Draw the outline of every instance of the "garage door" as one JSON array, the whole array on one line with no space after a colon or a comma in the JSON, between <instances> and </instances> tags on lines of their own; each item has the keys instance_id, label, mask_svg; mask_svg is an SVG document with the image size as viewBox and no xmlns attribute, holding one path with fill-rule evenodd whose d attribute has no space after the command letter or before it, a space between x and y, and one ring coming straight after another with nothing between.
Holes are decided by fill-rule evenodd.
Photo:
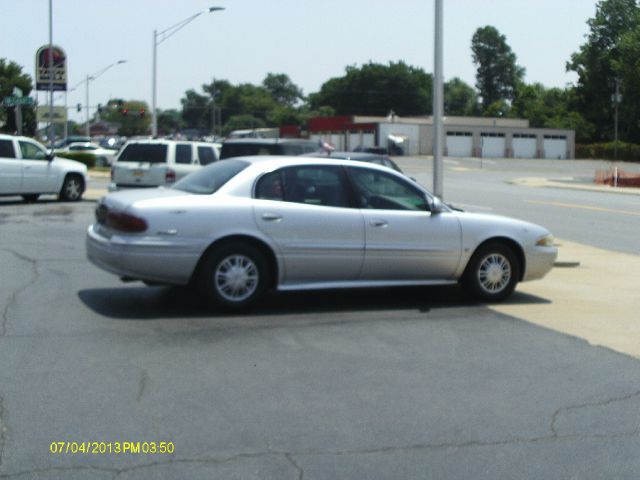
<instances>
[{"instance_id":1,"label":"garage door","mask_svg":"<svg viewBox=\"0 0 640 480\"><path fill-rule=\"evenodd\" d=\"M506 144L506 140L504 134L485 134L481 134L482 144L482 157L495 158L503 158L505 155Z\"/></svg>"},{"instance_id":2,"label":"garage door","mask_svg":"<svg viewBox=\"0 0 640 480\"><path fill-rule=\"evenodd\" d=\"M471 132L447 132L446 140L447 156L454 157L471 157L472 155L473 138Z\"/></svg>"},{"instance_id":3,"label":"garage door","mask_svg":"<svg viewBox=\"0 0 640 480\"><path fill-rule=\"evenodd\" d=\"M514 135L512 140L513 150L513 158L537 158L537 143L535 135Z\"/></svg>"},{"instance_id":4,"label":"garage door","mask_svg":"<svg viewBox=\"0 0 640 480\"><path fill-rule=\"evenodd\" d=\"M547 159L567 159L567 141L566 137L562 136L545 136L543 145L544 151L544 157Z\"/></svg>"}]
</instances>

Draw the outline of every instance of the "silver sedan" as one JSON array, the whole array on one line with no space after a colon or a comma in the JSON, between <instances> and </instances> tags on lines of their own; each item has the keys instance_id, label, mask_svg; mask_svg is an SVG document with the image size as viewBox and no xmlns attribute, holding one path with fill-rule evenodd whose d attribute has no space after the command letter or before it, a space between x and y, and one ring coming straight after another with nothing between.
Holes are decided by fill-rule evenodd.
<instances>
[{"instance_id":1,"label":"silver sedan","mask_svg":"<svg viewBox=\"0 0 640 480\"><path fill-rule=\"evenodd\" d=\"M498 301L510 296L518 282L542 278L551 269L558 254L551 235L544 227L505 217L454 211L405 175L384 167L348 160L289 157L248 157L219 161L191 174L169 188L135 190L112 193L101 199L96 210L96 222L89 227L86 242L88 258L96 265L127 280L141 280L149 284L195 285L205 299L217 306L230 309L246 307L270 289L285 290L443 284L461 282L480 300Z\"/></svg>"}]
</instances>

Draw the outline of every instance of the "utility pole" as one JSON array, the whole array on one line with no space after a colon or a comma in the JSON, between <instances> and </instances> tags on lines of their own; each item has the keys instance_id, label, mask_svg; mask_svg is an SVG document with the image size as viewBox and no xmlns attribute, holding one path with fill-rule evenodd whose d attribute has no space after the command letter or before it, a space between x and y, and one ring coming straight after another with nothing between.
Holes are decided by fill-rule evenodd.
<instances>
[{"instance_id":1,"label":"utility pole","mask_svg":"<svg viewBox=\"0 0 640 480\"><path fill-rule=\"evenodd\" d=\"M433 102L433 191L434 195L441 199L443 198L443 125L443 112L444 108L443 93L443 4L442 0L435 0L435 40L434 63Z\"/></svg>"}]
</instances>

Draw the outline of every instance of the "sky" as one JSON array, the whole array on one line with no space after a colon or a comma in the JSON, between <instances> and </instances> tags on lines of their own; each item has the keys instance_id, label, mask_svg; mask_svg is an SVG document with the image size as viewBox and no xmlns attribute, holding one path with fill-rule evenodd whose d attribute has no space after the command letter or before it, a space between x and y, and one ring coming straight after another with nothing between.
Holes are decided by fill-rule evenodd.
<instances>
[{"instance_id":1,"label":"sky","mask_svg":"<svg viewBox=\"0 0 640 480\"><path fill-rule=\"evenodd\" d=\"M315 92L330 78L343 75L347 66L401 61L429 72L433 72L434 28L434 0L325 0L313 2L298 0L52 0L53 43L63 48L67 54L68 84L67 105L85 104L87 77L120 60L126 61L107 70L89 84L90 105L106 104L111 97L151 102L153 32L164 30L195 14L214 6L225 7L224 11L203 14L158 46L157 103L160 109L181 108L180 100L190 88L202 93L202 85L216 79L225 79L234 84L245 83L260 84L268 73L285 73L307 94ZM476 29L488 25L494 26L505 36L520 65L526 69L525 82L539 82L548 87L563 87L576 81L576 75L565 70L566 63L585 41L588 31L587 20L595 15L597 0L444 0L444 80L458 77L472 86L476 83L471 53L471 39ZM36 50L49 42L49 0L0 0L0 57L20 64L25 72L34 75ZM85 118L73 108L69 110L69 118L77 121ZM55 105L64 105L64 95L58 93ZM39 101L46 102L44 92L39 92Z\"/></svg>"}]
</instances>

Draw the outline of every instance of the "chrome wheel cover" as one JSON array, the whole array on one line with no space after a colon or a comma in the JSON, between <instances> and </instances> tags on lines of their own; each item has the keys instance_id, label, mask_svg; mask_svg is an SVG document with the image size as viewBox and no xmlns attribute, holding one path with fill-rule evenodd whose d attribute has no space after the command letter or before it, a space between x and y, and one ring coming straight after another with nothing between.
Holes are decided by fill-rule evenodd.
<instances>
[{"instance_id":1,"label":"chrome wheel cover","mask_svg":"<svg viewBox=\"0 0 640 480\"><path fill-rule=\"evenodd\" d=\"M245 255L239 254L236 254L225 257L217 266L214 273L214 285L217 293L227 301L236 303L241 302L251 297L257 291L259 280L259 274L257 266L251 258Z\"/></svg>"},{"instance_id":2,"label":"chrome wheel cover","mask_svg":"<svg viewBox=\"0 0 640 480\"><path fill-rule=\"evenodd\" d=\"M80 198L82 192L81 183L78 179L72 178L66 182L64 187L65 197L70 200L75 200Z\"/></svg>"},{"instance_id":3,"label":"chrome wheel cover","mask_svg":"<svg viewBox=\"0 0 640 480\"><path fill-rule=\"evenodd\" d=\"M511 264L507 257L499 253L492 253L483 258L479 265L477 275L480 287L485 291L492 294L497 294L506 288L510 283L512 276L512 271Z\"/></svg>"}]
</instances>

